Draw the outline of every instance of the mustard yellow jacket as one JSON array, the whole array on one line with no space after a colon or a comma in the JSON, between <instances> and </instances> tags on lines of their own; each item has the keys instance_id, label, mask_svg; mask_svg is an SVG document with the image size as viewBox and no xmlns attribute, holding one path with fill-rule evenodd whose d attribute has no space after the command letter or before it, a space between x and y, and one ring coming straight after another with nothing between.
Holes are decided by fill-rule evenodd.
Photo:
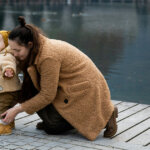
<instances>
[{"instance_id":1,"label":"mustard yellow jacket","mask_svg":"<svg viewBox=\"0 0 150 150\"><path fill-rule=\"evenodd\" d=\"M49 39L41 35L41 47L39 52L35 60L34 65L28 67L28 72L32 80L34 85L39 91L37 95L32 98L21 104L24 111L28 113L28 114L32 114L43 108L48 104L52 103L58 112L73 126L84 136L90 140L94 140L98 136L100 132L105 126L112 114L114 107L110 99L110 92L106 82L102 74L91 60L83 53L75 47L63 41L53 39ZM39 74L38 76L37 71Z\"/></svg>"},{"instance_id":2,"label":"mustard yellow jacket","mask_svg":"<svg viewBox=\"0 0 150 150\"><path fill-rule=\"evenodd\" d=\"M9 46L7 47L1 51L0 52L0 93L8 92L12 92L17 91L21 89L21 83L18 77L18 75L19 71L17 69L16 60L14 56L12 55L10 47ZM4 73L7 68L10 68L14 70L15 76L13 78L9 79L4 78Z\"/></svg>"},{"instance_id":3,"label":"mustard yellow jacket","mask_svg":"<svg viewBox=\"0 0 150 150\"><path fill-rule=\"evenodd\" d=\"M1 34L5 45L5 49L8 45L8 38L10 31L0 30L0 34Z\"/></svg>"}]
</instances>

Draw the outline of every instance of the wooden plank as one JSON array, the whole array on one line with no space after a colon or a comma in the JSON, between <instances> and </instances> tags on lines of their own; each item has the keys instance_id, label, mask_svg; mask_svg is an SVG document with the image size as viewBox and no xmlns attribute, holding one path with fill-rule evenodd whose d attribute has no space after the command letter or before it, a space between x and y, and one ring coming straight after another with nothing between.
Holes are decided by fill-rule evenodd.
<instances>
[{"instance_id":1,"label":"wooden plank","mask_svg":"<svg viewBox=\"0 0 150 150\"><path fill-rule=\"evenodd\" d=\"M126 118L139 112L140 111L141 111L146 108L150 106L142 104L141 104L137 105L135 105L135 106L128 109L124 111L119 113L119 118L116 120L119 121ZM119 106L119 108L120 108L120 107Z\"/></svg>"},{"instance_id":2,"label":"wooden plank","mask_svg":"<svg viewBox=\"0 0 150 150\"><path fill-rule=\"evenodd\" d=\"M22 130L25 131L22 129L27 128L36 128L36 125L37 123L42 121L40 118L39 119L32 121L34 122L29 122L26 124L16 124L16 129L18 130ZM33 131L31 130L30 130L31 133ZM29 132L29 131L28 131L28 132Z\"/></svg>"},{"instance_id":3,"label":"wooden plank","mask_svg":"<svg viewBox=\"0 0 150 150\"><path fill-rule=\"evenodd\" d=\"M150 143L150 129L146 131L141 134L133 139L134 140L132 140L128 142L134 144L147 145L149 143ZM149 123L149 125L150 125L150 124Z\"/></svg>"},{"instance_id":4,"label":"wooden plank","mask_svg":"<svg viewBox=\"0 0 150 150\"><path fill-rule=\"evenodd\" d=\"M120 103L122 103L122 101L112 100L113 104L116 105Z\"/></svg>"},{"instance_id":5,"label":"wooden plank","mask_svg":"<svg viewBox=\"0 0 150 150\"><path fill-rule=\"evenodd\" d=\"M34 115L31 115L25 118L21 118L21 119L15 121L16 123L16 129L22 128L23 127L30 122L33 122L40 119L38 115L36 114L32 114Z\"/></svg>"},{"instance_id":6,"label":"wooden plank","mask_svg":"<svg viewBox=\"0 0 150 150\"><path fill-rule=\"evenodd\" d=\"M150 127L150 119L148 119L144 121L130 129L125 132L124 132L121 134L120 134L114 138L112 139L115 141L122 141L127 142L137 136L144 131Z\"/></svg>"},{"instance_id":7,"label":"wooden plank","mask_svg":"<svg viewBox=\"0 0 150 150\"><path fill-rule=\"evenodd\" d=\"M143 138L143 136L148 135L149 137L149 130L148 130L150 122L150 106L148 105L133 103L117 101L113 100L113 104L118 106L119 111L118 126L118 130L117 134L113 137L112 141L117 142L117 141L130 143L134 142L132 143L138 144L138 137ZM31 115L29 115L25 113L20 113L16 118L16 129L20 129L22 131L26 132L26 131L30 132L39 133L39 131L37 131L35 125L36 127L37 122L40 122L41 120L37 114ZM149 140L146 141L142 143L146 144L148 144ZM143 141L141 141L140 146L142 142Z\"/></svg>"},{"instance_id":8,"label":"wooden plank","mask_svg":"<svg viewBox=\"0 0 150 150\"><path fill-rule=\"evenodd\" d=\"M138 124L146 119L150 117L150 107L149 107L145 109L144 110L137 113L123 120L118 123L118 130L116 136L121 133L136 125L137 124Z\"/></svg>"},{"instance_id":9,"label":"wooden plank","mask_svg":"<svg viewBox=\"0 0 150 150\"><path fill-rule=\"evenodd\" d=\"M16 120L20 119L21 118L29 116L30 115L25 112L23 112L21 113L16 116Z\"/></svg>"},{"instance_id":10,"label":"wooden plank","mask_svg":"<svg viewBox=\"0 0 150 150\"><path fill-rule=\"evenodd\" d=\"M21 131L34 133L41 134L46 133L42 130L40 130L36 129L36 124L42 120L38 119L40 120L36 121L24 126L23 128L20 128Z\"/></svg>"},{"instance_id":11,"label":"wooden plank","mask_svg":"<svg viewBox=\"0 0 150 150\"><path fill-rule=\"evenodd\" d=\"M118 111L121 112L126 110L139 104L135 103L131 103L127 102L123 102L117 105L118 108Z\"/></svg>"}]
</instances>

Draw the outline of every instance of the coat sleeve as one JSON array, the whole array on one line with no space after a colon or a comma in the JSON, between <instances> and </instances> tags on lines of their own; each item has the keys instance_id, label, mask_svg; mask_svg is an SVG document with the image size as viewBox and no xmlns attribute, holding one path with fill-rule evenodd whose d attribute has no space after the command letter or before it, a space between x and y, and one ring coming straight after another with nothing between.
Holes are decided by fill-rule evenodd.
<instances>
[{"instance_id":1,"label":"coat sleeve","mask_svg":"<svg viewBox=\"0 0 150 150\"><path fill-rule=\"evenodd\" d=\"M2 36L0 33L0 51L4 49L5 48L5 44Z\"/></svg>"},{"instance_id":2,"label":"coat sleeve","mask_svg":"<svg viewBox=\"0 0 150 150\"><path fill-rule=\"evenodd\" d=\"M4 56L2 66L1 64L2 70L2 74L4 74L4 73L7 68L11 68L14 72L16 75L16 60L13 55L12 57L12 54L6 54L8 55Z\"/></svg>"},{"instance_id":3,"label":"coat sleeve","mask_svg":"<svg viewBox=\"0 0 150 150\"><path fill-rule=\"evenodd\" d=\"M59 78L60 66L60 62L54 60L50 58L48 58L41 63L40 68L40 91L37 95L23 103L21 105L24 111L29 114L33 114L33 113L38 111L46 106L52 102L55 98L57 91L58 84Z\"/></svg>"}]
</instances>

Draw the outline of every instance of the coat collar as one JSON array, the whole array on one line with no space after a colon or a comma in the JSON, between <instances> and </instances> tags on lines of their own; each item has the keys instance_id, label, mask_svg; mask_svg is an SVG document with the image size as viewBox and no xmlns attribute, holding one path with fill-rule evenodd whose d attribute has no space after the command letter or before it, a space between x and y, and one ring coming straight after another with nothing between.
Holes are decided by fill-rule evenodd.
<instances>
[{"instance_id":1,"label":"coat collar","mask_svg":"<svg viewBox=\"0 0 150 150\"><path fill-rule=\"evenodd\" d=\"M8 53L12 54L13 56L13 53L10 47L11 46L7 46L7 47L0 51L0 54L4 54L4 56Z\"/></svg>"},{"instance_id":2,"label":"coat collar","mask_svg":"<svg viewBox=\"0 0 150 150\"><path fill-rule=\"evenodd\" d=\"M40 81L38 74L39 74L38 71L38 64L42 51L45 40L46 42L46 37L44 37L44 36L40 34L40 46L39 51L35 59L34 64L29 66L27 69L28 72L34 85L37 90L40 90L39 79Z\"/></svg>"}]
</instances>

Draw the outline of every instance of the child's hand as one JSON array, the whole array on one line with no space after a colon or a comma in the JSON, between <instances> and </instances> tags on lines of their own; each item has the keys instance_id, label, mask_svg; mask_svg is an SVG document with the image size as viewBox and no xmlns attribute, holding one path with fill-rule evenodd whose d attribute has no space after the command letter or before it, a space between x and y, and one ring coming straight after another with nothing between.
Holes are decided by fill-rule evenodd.
<instances>
[{"instance_id":1,"label":"child's hand","mask_svg":"<svg viewBox=\"0 0 150 150\"><path fill-rule=\"evenodd\" d=\"M10 78L14 77L14 73L13 69L9 68L7 68L4 73L4 77Z\"/></svg>"}]
</instances>

